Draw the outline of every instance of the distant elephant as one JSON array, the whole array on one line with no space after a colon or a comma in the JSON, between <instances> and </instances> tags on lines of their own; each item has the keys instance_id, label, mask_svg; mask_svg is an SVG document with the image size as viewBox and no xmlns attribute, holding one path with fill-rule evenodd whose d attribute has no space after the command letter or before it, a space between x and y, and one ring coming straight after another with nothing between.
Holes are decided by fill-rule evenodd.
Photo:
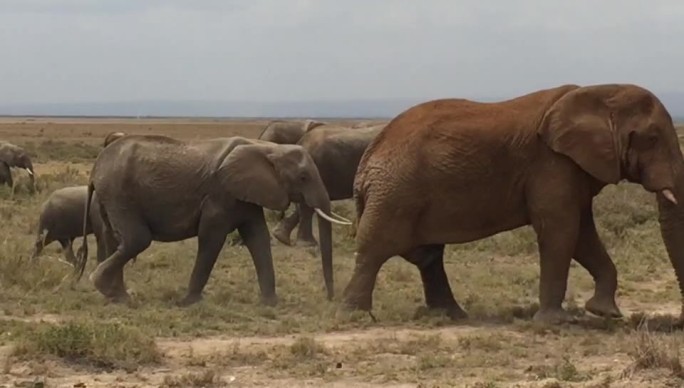
<instances>
[{"instance_id":1,"label":"distant elephant","mask_svg":"<svg viewBox=\"0 0 684 388\"><path fill-rule=\"evenodd\" d=\"M417 266L421 275L426 303L429 308L445 309L452 319L468 316L454 299L444 268L443 259L445 244L465 243L531 224L537 235L540 259L539 308L533 320L554 323L575 320L563 308L570 262L572 257L591 274L595 282L595 293L584 305L587 311L600 316L617 318L623 316L614 301L617 284L616 269L597 232L591 202L604 186L625 180L639 184L657 197L662 235L681 289L684 293L684 205L678 205L677 198L684 199L684 162L671 116L658 98L649 91L636 85L607 84L588 86L567 85L539 91L501 102L483 103L461 99L442 99L425 102L412 107L395 117L369 145L360 161L354 185L354 196L357 212L356 267L344 291L344 305L352 309L371 310L373 291L378 271L389 258L398 255Z\"/></svg>"},{"instance_id":2,"label":"distant elephant","mask_svg":"<svg viewBox=\"0 0 684 388\"><path fill-rule=\"evenodd\" d=\"M29 175L31 182L32 189L35 190L35 174L29 154L22 148L6 141L0 141L0 184L5 184L10 187L14 187L14 183L10 168L15 167L25 169Z\"/></svg>"},{"instance_id":3,"label":"distant elephant","mask_svg":"<svg viewBox=\"0 0 684 388\"><path fill-rule=\"evenodd\" d=\"M117 140L100 152L91 171L85 209L89 209L92 193L97 192L106 234L120 242L116 250L91 273L90 278L99 292L114 302L122 302L129 299L123 280L123 268L129 260L149 247L152 241L171 242L198 237L198 250L187 293L179 305L186 306L201 300L203 290L228 234L237 229L251 254L256 271L263 304L274 305L277 301L269 234L262 207L282 211L291 202L305 202L316 209L318 216L326 220L319 222L323 271L329 299L333 296L331 222L349 225L350 221L333 219L330 215L330 201L314 163L306 151L299 145L281 145L240 137L185 141L154 135L128 135ZM87 255L86 231L78 254L77 277L82 277Z\"/></svg>"},{"instance_id":4,"label":"distant elephant","mask_svg":"<svg viewBox=\"0 0 684 388\"><path fill-rule=\"evenodd\" d=\"M350 128L354 129L370 127L379 126L386 126L387 122L388 121L380 120L373 120L371 121L363 121L354 123Z\"/></svg>"},{"instance_id":5,"label":"distant elephant","mask_svg":"<svg viewBox=\"0 0 684 388\"><path fill-rule=\"evenodd\" d=\"M297 120L275 120L268 123L257 138L257 139L267 141L278 144L296 144L303 135L309 131L325 124L324 122L308 119L303 121ZM285 211L278 212L278 219L282 219L285 215Z\"/></svg>"},{"instance_id":6,"label":"distant elephant","mask_svg":"<svg viewBox=\"0 0 684 388\"><path fill-rule=\"evenodd\" d=\"M299 140L298 144L308 151L315 163L325 186L331 201L349 199L353 196L353 182L358 164L364 151L367 146L386 124L378 124L373 126L350 128L330 125L322 126L308 132ZM312 233L312 222L313 210L305 204L296 204L294 213L280 221L273 231L273 235L278 241L291 246L290 235L293 229L299 224L297 239L297 245L312 246L318 245Z\"/></svg>"},{"instance_id":7,"label":"distant elephant","mask_svg":"<svg viewBox=\"0 0 684 388\"><path fill-rule=\"evenodd\" d=\"M37 227L37 234L32 255L34 259L40 255L44 247L55 241L59 242L62 247L64 256L69 263L75 266L77 261L72 248L73 241L78 237L82 236L84 229L84 216L87 193L87 185L56 189L42 205ZM103 226L95 193L90 208L90 215L85 229L87 234L95 233L96 238L98 263L106 258L105 254L107 250L104 245L103 232Z\"/></svg>"},{"instance_id":8,"label":"distant elephant","mask_svg":"<svg viewBox=\"0 0 684 388\"><path fill-rule=\"evenodd\" d=\"M126 135L125 133L120 131L115 131L117 132L111 132L106 135L104 140L103 147L106 147L114 141Z\"/></svg>"},{"instance_id":9,"label":"distant elephant","mask_svg":"<svg viewBox=\"0 0 684 388\"><path fill-rule=\"evenodd\" d=\"M315 128L325 124L325 123L314 120L296 121L273 120L267 125L258 137L259 140L263 140L279 144L296 144L303 135L309 131Z\"/></svg>"}]
</instances>

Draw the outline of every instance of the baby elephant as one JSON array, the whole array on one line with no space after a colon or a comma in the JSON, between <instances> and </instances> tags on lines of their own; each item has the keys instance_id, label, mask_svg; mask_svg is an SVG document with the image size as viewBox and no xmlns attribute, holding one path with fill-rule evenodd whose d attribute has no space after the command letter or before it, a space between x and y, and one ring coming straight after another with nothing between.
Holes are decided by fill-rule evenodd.
<instances>
[{"instance_id":1,"label":"baby elephant","mask_svg":"<svg viewBox=\"0 0 684 388\"><path fill-rule=\"evenodd\" d=\"M72 246L74 239L83 235L83 226L85 206L87 194L87 185L56 189L42 205L41 212L37 228L37 236L32 258L38 257L45 246L55 241L61 244L65 258L70 264L74 265L76 261ZM90 208L90 221L86 227L87 234L94 233L97 241L97 251L98 261L102 261L106 256L106 248L101 237L102 223L99 208L99 202L92 200Z\"/></svg>"}]
</instances>

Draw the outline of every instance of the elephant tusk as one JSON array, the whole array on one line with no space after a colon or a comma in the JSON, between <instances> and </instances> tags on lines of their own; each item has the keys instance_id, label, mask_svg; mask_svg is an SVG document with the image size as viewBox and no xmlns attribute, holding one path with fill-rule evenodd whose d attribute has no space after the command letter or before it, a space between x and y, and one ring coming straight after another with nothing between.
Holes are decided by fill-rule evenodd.
<instances>
[{"instance_id":1,"label":"elephant tusk","mask_svg":"<svg viewBox=\"0 0 684 388\"><path fill-rule=\"evenodd\" d=\"M342 225L351 225L351 222L346 222L338 220L335 219L327 215L321 210L318 208L314 208L315 212L322 218L332 223L336 223Z\"/></svg>"},{"instance_id":2,"label":"elephant tusk","mask_svg":"<svg viewBox=\"0 0 684 388\"><path fill-rule=\"evenodd\" d=\"M679 204L678 203L676 198L670 189L665 189L661 191L661 192L665 198L675 205Z\"/></svg>"},{"instance_id":3,"label":"elephant tusk","mask_svg":"<svg viewBox=\"0 0 684 388\"><path fill-rule=\"evenodd\" d=\"M335 213L331 210L330 212L331 216L333 216L339 220L345 222L349 222L349 224L352 224L352 222L344 217L339 215Z\"/></svg>"},{"instance_id":4,"label":"elephant tusk","mask_svg":"<svg viewBox=\"0 0 684 388\"><path fill-rule=\"evenodd\" d=\"M26 168L25 169L28 173L29 175L33 176L34 174L30 169Z\"/></svg>"}]
</instances>

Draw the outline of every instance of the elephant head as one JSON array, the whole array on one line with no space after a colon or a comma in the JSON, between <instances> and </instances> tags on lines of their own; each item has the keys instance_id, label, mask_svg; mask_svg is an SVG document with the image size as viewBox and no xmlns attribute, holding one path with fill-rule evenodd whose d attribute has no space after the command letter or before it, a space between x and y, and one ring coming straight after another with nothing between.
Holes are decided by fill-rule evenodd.
<instances>
[{"instance_id":1,"label":"elephant head","mask_svg":"<svg viewBox=\"0 0 684 388\"><path fill-rule=\"evenodd\" d=\"M126 135L125 134L124 132L117 131L115 132L111 132L105 137L103 145L103 148L106 147L114 141Z\"/></svg>"},{"instance_id":2,"label":"elephant head","mask_svg":"<svg viewBox=\"0 0 684 388\"><path fill-rule=\"evenodd\" d=\"M671 116L658 98L647 90L633 85L601 85L573 89L556 101L547 111L539 128L541 137L554 150L571 158L590 175L604 183L616 183L623 179L640 184L648 191L656 193L659 211L659 222L664 243L677 277L681 294L684 299L684 203L677 203L684 200L684 160ZM684 320L684 308L683 304L680 319Z\"/></svg>"},{"instance_id":3,"label":"elephant head","mask_svg":"<svg viewBox=\"0 0 684 388\"><path fill-rule=\"evenodd\" d=\"M249 144L237 146L223 161L216 174L221 183L221 187L232 196L243 201L253 203L268 209L278 211L286 210L291 202L304 203L314 209L319 217L319 234L324 277L329 300L333 298L332 247L332 239L331 222L346 225L351 225L350 221L339 216L333 217L329 196L313 160L306 150L298 145Z\"/></svg>"},{"instance_id":4,"label":"elephant head","mask_svg":"<svg viewBox=\"0 0 684 388\"><path fill-rule=\"evenodd\" d=\"M33 189L35 187L35 174L31 159L28 154L23 148L8 142L0 141L0 163L3 163L10 167L22 168L26 170L29 175Z\"/></svg>"}]
</instances>

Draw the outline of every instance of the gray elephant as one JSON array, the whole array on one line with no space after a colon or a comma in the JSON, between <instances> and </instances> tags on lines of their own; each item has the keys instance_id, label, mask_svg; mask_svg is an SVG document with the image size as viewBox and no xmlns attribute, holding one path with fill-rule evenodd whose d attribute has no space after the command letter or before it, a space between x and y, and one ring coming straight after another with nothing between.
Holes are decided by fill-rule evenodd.
<instances>
[{"instance_id":1,"label":"gray elephant","mask_svg":"<svg viewBox=\"0 0 684 388\"><path fill-rule=\"evenodd\" d=\"M13 167L25 169L29 175L31 182L32 189L35 190L35 174L30 156L23 148L6 141L0 141L0 184L5 184L10 187L14 187L14 183L10 169Z\"/></svg>"},{"instance_id":2,"label":"gray elephant","mask_svg":"<svg viewBox=\"0 0 684 388\"><path fill-rule=\"evenodd\" d=\"M349 221L331 217L330 201L315 164L303 147L296 145L281 145L240 137L185 141L157 135L129 135L119 139L100 152L94 164L90 177L84 217L88 217L92 193L97 191L107 238L120 241L116 250L91 273L90 277L98 291L113 302L126 302L129 298L123 279L123 268L129 260L149 247L152 241L171 242L197 237L198 249L186 296L178 304L185 306L199 301L214 265L229 233L237 228L252 257L258 279L262 304L275 305L277 301L269 233L262 208L285 210L291 201L308 203L324 221L319 223L323 272L329 300L333 297L331 222L349 225ZM83 275L87 255L86 230L78 256L77 279Z\"/></svg>"},{"instance_id":3,"label":"gray elephant","mask_svg":"<svg viewBox=\"0 0 684 388\"><path fill-rule=\"evenodd\" d=\"M33 260L41 254L44 247L55 241L59 242L62 247L65 258L71 265L76 265L76 259L72 247L73 241L82 235L84 230L84 214L87 195L87 185L56 189L42 205L37 227L37 234L32 255ZM85 229L87 234L94 233L97 241L97 252L98 262L104 261L107 250L104 245L102 221L96 197L94 193L90 209L90 215Z\"/></svg>"},{"instance_id":4,"label":"gray elephant","mask_svg":"<svg viewBox=\"0 0 684 388\"><path fill-rule=\"evenodd\" d=\"M299 140L298 144L308 151L315 163L325 186L331 201L348 199L352 198L353 190L353 182L360 159L367 146L384 127L386 123L370 126L351 128L328 125L319 127L307 133ZM278 241L291 246L290 235L293 229L299 224L297 239L297 245L306 246L313 246L318 245L312 233L312 222L313 210L303 202L296 205L293 213L279 222L273 230L273 235Z\"/></svg>"},{"instance_id":5,"label":"gray elephant","mask_svg":"<svg viewBox=\"0 0 684 388\"><path fill-rule=\"evenodd\" d=\"M264 129L258 137L258 139L280 144L296 144L303 135L315 128L324 125L325 123L314 120L296 121L275 120L270 122Z\"/></svg>"}]
</instances>

